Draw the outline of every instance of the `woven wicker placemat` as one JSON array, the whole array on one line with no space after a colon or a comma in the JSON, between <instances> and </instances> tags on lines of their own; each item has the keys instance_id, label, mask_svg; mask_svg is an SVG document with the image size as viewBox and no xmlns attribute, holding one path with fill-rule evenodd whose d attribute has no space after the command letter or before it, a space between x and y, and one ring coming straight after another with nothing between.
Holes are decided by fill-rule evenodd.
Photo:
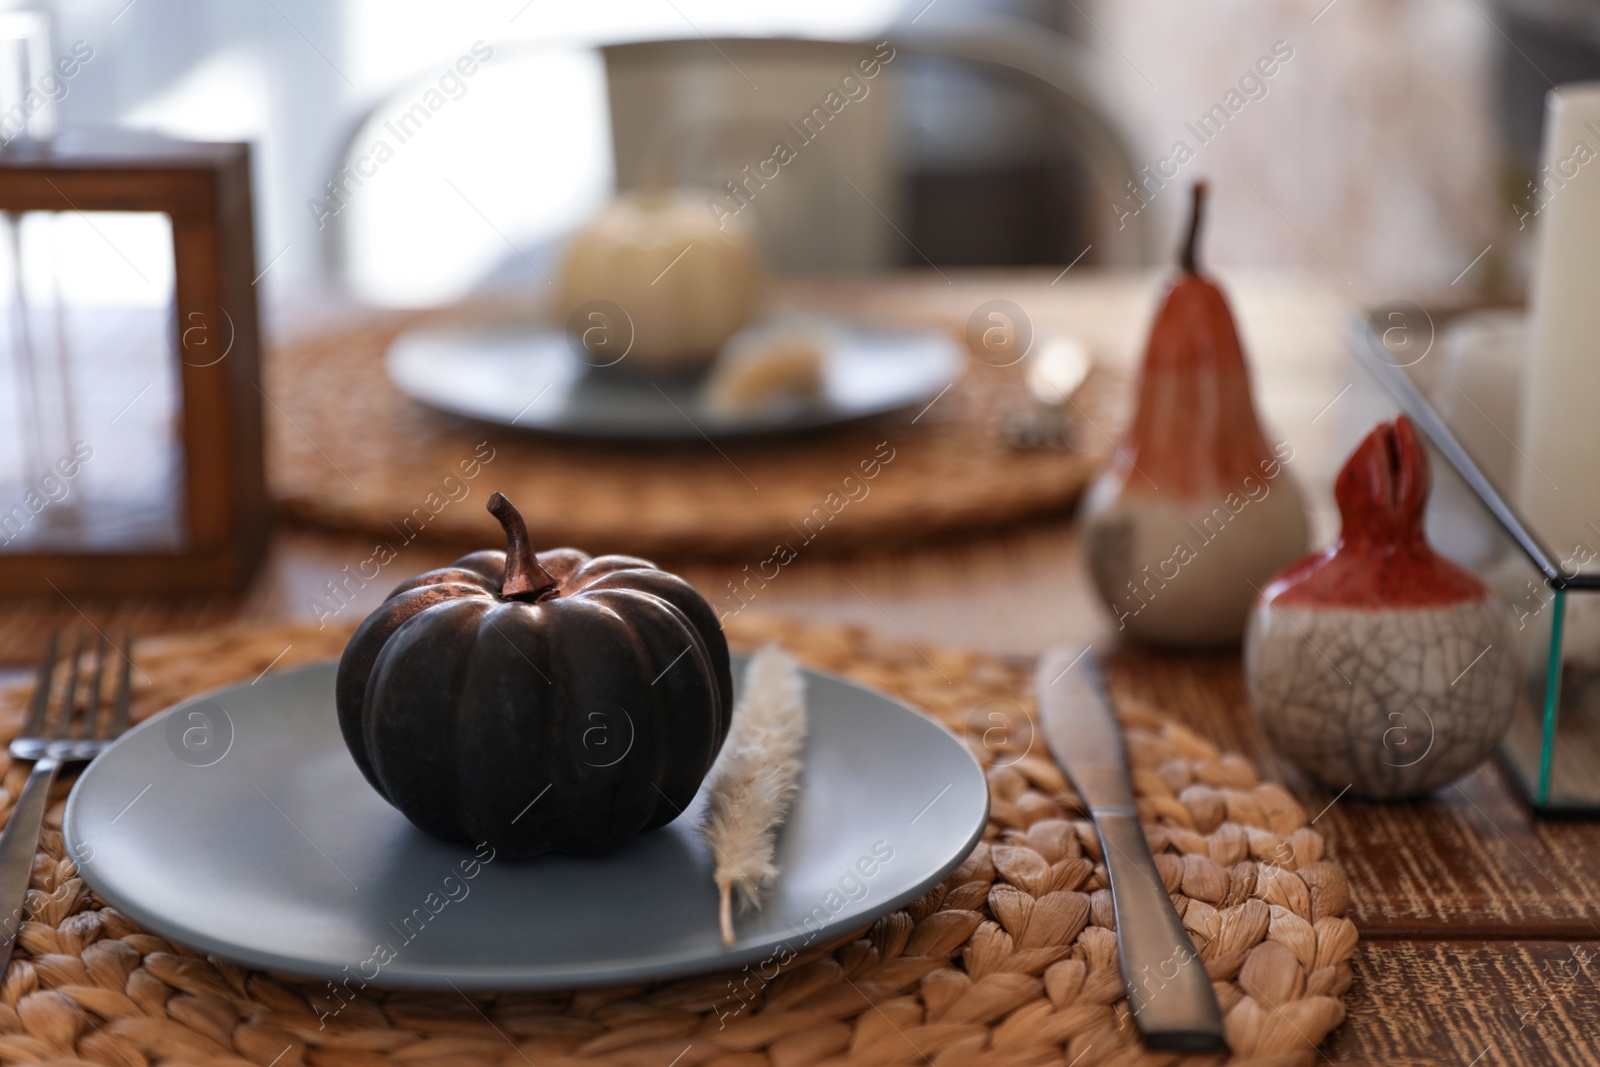
<instances>
[{"instance_id":1,"label":"woven wicker placemat","mask_svg":"<svg viewBox=\"0 0 1600 1067\"><path fill-rule=\"evenodd\" d=\"M1013 710L1029 715L1028 671L984 656L912 648L849 628L811 628L740 618L730 635L742 648L775 639L814 667L839 673L917 704L965 739L988 769L993 812L983 842L945 882L907 908L797 958L773 978L742 972L575 993L474 996L364 991L351 1002L332 1001L326 985L253 972L144 932L89 892L64 854L59 827L68 783L59 783L36 864L18 951L0 983L0 1062L84 1062L130 1067L153 1063L295 1065L601 1063L647 1067L916 1063L931 1065L1172 1064L1180 1056L1148 1053L1136 1043L1117 965L1114 920L1095 837L1057 767L1027 744L1026 728L994 729ZM1348 918L1346 879L1290 794L1150 707L1122 702L1138 801L1163 879L1216 985L1236 1062L1311 1064L1322 1039L1340 1023L1358 934ZM289 625L152 639L139 646L136 718L200 690L339 653L347 631ZM22 691L0 695L0 738L12 736L20 720ZM27 771L21 764L6 767L0 799L8 810Z\"/></svg>"},{"instance_id":2,"label":"woven wicker placemat","mask_svg":"<svg viewBox=\"0 0 1600 1067\"><path fill-rule=\"evenodd\" d=\"M1003 435L1004 420L1028 404L1020 366L998 367L973 359L967 375L929 407L826 433L749 443L697 441L663 446L609 446L509 432L436 412L400 394L384 375L383 356L393 339L411 324L505 314L482 309L389 316L278 348L268 355L265 385L269 478L275 499L286 514L321 525L369 532L396 548L414 537L477 546L491 542L498 531L482 508L488 493L498 489L520 506L539 545L573 544L592 552L708 556L817 544L822 552L906 542L957 530L996 525L1069 508L1108 449L1126 392L1111 371L1097 370L1073 400L1083 417L1074 451L1010 448ZM462 478L463 462L476 477Z\"/></svg>"}]
</instances>

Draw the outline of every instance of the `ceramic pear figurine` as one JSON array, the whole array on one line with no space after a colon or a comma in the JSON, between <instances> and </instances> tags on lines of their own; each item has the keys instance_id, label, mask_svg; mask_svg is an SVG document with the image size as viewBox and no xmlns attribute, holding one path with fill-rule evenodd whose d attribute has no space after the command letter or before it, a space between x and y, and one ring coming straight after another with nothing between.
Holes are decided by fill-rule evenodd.
<instances>
[{"instance_id":1,"label":"ceramic pear figurine","mask_svg":"<svg viewBox=\"0 0 1600 1067\"><path fill-rule=\"evenodd\" d=\"M1117 618L1119 629L1148 643L1189 648L1237 646L1256 593L1270 576L1309 549L1309 530L1302 494L1287 469L1295 453L1286 441L1270 447L1254 410L1247 363L1228 302L1219 287L1201 273L1196 259L1206 186L1197 183L1179 273L1166 294L1146 344L1132 425L1085 495L1081 511L1089 569L1096 590Z\"/></svg>"},{"instance_id":2,"label":"ceramic pear figurine","mask_svg":"<svg viewBox=\"0 0 1600 1067\"><path fill-rule=\"evenodd\" d=\"M1424 536L1424 512L1430 488L1429 455L1409 419L1379 424L1359 445L1336 478L1335 493L1343 525L1334 545L1291 566L1265 587L1252 615L1244 649L1251 702L1266 733L1279 752L1327 789L1375 799L1415 797L1457 779L1489 756L1509 728L1515 702L1518 670L1509 629L1509 611L1476 576L1435 553Z\"/></svg>"}]
</instances>

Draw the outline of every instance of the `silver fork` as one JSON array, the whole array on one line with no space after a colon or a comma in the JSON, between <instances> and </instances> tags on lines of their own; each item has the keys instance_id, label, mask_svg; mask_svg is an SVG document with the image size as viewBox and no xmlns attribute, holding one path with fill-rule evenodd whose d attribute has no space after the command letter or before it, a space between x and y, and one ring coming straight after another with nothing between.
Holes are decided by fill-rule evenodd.
<instances>
[{"instance_id":1,"label":"silver fork","mask_svg":"<svg viewBox=\"0 0 1600 1067\"><path fill-rule=\"evenodd\" d=\"M40 667L27 721L9 748L12 758L35 761L21 794L0 838L0 923L0 973L8 965L14 943L22 925L28 889L51 786L64 764L92 761L128 727L132 636L125 636L113 703L108 715L102 715L102 693L109 642L101 633L87 691L80 700L78 664L85 650L86 634L78 631L61 702L53 709L51 700L60 632L51 633Z\"/></svg>"}]
</instances>

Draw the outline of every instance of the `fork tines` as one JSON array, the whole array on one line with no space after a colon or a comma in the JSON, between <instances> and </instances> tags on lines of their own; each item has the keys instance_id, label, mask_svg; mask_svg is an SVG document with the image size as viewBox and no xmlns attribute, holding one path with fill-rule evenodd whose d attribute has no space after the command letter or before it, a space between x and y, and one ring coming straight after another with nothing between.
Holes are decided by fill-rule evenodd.
<instances>
[{"instance_id":1,"label":"fork tines","mask_svg":"<svg viewBox=\"0 0 1600 1067\"><path fill-rule=\"evenodd\" d=\"M93 664L86 681L83 677L84 658L90 638L87 631L80 627L74 636L72 652L67 662L59 700L53 700L57 693L55 674L61 642L60 630L51 632L40 665L29 713L19 737L45 739L94 738L105 732L114 736L126 728L130 692L131 634L126 635L123 649L116 649L103 632L96 630ZM104 694L107 656L115 653L122 661L118 678L114 705L105 724Z\"/></svg>"}]
</instances>

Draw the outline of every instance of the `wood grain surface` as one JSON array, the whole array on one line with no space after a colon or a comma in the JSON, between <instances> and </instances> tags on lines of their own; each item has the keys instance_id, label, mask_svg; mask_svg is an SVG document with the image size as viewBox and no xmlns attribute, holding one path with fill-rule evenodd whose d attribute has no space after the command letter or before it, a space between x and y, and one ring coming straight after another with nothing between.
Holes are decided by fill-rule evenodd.
<instances>
[{"instance_id":1,"label":"wood grain surface","mask_svg":"<svg viewBox=\"0 0 1600 1067\"><path fill-rule=\"evenodd\" d=\"M1600 941L1447 941L1364 942L1356 957L1355 978L1347 997L1347 1021L1321 1047L1326 1063L1377 1064L1391 1067L1443 1064L1472 1067L1515 1065L1593 1065L1600 1057L1600 1003L1595 982L1600 978Z\"/></svg>"}]
</instances>

